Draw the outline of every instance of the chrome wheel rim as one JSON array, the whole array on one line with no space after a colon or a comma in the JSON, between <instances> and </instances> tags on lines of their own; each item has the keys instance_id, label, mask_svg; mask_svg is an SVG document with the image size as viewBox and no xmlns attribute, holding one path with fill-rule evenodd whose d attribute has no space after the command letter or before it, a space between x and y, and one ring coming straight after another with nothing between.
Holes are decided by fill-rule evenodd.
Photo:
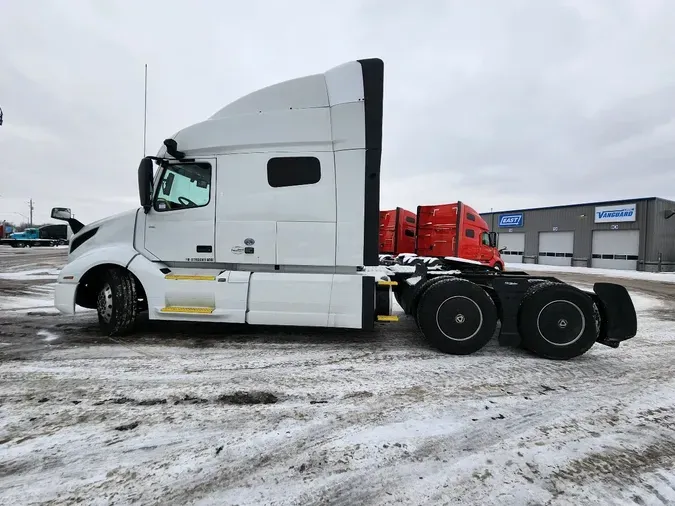
<instances>
[{"instance_id":1,"label":"chrome wheel rim","mask_svg":"<svg viewBox=\"0 0 675 506\"><path fill-rule=\"evenodd\" d=\"M97 301L97 306L99 315L106 323L110 322L112 318L113 306L113 301L112 290L109 284L107 282L104 287L100 290Z\"/></svg>"}]
</instances>

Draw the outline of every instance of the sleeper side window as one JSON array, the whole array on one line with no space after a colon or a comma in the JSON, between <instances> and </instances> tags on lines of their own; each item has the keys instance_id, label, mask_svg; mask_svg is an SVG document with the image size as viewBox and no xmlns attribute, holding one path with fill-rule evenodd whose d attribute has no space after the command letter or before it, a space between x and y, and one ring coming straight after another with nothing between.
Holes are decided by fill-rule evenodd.
<instances>
[{"instance_id":1,"label":"sleeper side window","mask_svg":"<svg viewBox=\"0 0 675 506\"><path fill-rule=\"evenodd\" d=\"M208 206L210 201L212 169L209 163L189 163L187 164L172 164L165 167L161 176L155 198L154 207L156 211L161 212Z\"/></svg>"},{"instance_id":2,"label":"sleeper side window","mask_svg":"<svg viewBox=\"0 0 675 506\"><path fill-rule=\"evenodd\" d=\"M309 185L318 183L321 178L321 169L319 160L314 157L276 157L270 159L267 164L267 175L268 183L271 187L276 188L295 186Z\"/></svg>"},{"instance_id":3,"label":"sleeper side window","mask_svg":"<svg viewBox=\"0 0 675 506\"><path fill-rule=\"evenodd\" d=\"M467 229L465 233L466 237L473 238L475 237L474 230L472 229Z\"/></svg>"}]
</instances>

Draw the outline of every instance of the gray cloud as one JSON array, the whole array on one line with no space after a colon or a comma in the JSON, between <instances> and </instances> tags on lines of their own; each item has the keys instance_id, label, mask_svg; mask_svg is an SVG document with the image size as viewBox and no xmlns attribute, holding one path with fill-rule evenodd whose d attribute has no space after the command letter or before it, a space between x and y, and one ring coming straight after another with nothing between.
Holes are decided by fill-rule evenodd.
<instances>
[{"instance_id":1,"label":"gray cloud","mask_svg":"<svg viewBox=\"0 0 675 506\"><path fill-rule=\"evenodd\" d=\"M5 124L0 129L0 217L15 218L11 212L27 213L27 198L35 198L37 221L45 220L52 205L69 205L86 222L135 206L136 168L142 152L143 64L149 63L148 150L154 154L163 139L185 126L204 119L226 104L253 89L308 73L319 72L350 59L377 56L386 60L382 208L463 200L481 211L649 195L675 198L675 60L675 11L667 0L476 0L432 0L422 3L387 0L349 1L336 4L305 1L284 2L130 1L6 2L0 22L0 105L5 112Z\"/></svg>"}]
</instances>

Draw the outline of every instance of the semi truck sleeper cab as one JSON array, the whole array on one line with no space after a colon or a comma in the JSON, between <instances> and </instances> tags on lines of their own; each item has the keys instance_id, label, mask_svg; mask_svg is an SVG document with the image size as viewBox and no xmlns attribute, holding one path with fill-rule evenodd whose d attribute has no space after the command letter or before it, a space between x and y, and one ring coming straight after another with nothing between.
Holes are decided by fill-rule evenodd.
<instances>
[{"instance_id":1,"label":"semi truck sleeper cab","mask_svg":"<svg viewBox=\"0 0 675 506\"><path fill-rule=\"evenodd\" d=\"M73 220L68 208L54 208L51 217L68 221L73 228L67 264L61 270L55 292L55 306L64 314L73 314L76 305L97 310L101 330L108 336L132 333L138 312L148 311L150 320L198 321L373 330L377 321L395 321L391 299L396 298L430 344L445 353L466 354L479 350L496 334L503 345L521 345L544 357L566 359L581 355L597 342L614 347L637 332L635 311L625 287L608 283L596 284L593 292L584 292L552 278L500 272L472 262L449 261L428 269L424 264L379 266L379 205L384 63L376 58L348 62L319 74L305 76L260 89L229 104L204 121L182 129L164 142L156 156L142 158L138 171L140 207L85 226Z\"/></svg>"}]
</instances>

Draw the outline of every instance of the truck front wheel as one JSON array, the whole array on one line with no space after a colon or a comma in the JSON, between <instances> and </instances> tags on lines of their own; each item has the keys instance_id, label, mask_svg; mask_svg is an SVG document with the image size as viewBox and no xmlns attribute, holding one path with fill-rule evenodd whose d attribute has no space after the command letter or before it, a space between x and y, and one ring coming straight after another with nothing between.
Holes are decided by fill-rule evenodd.
<instances>
[{"instance_id":1,"label":"truck front wheel","mask_svg":"<svg viewBox=\"0 0 675 506\"><path fill-rule=\"evenodd\" d=\"M97 308L99 323L102 330L107 336L119 336L127 334L132 330L136 320L137 312L137 303L136 286L132 275L124 269L114 268L105 272L97 297Z\"/></svg>"}]
</instances>

